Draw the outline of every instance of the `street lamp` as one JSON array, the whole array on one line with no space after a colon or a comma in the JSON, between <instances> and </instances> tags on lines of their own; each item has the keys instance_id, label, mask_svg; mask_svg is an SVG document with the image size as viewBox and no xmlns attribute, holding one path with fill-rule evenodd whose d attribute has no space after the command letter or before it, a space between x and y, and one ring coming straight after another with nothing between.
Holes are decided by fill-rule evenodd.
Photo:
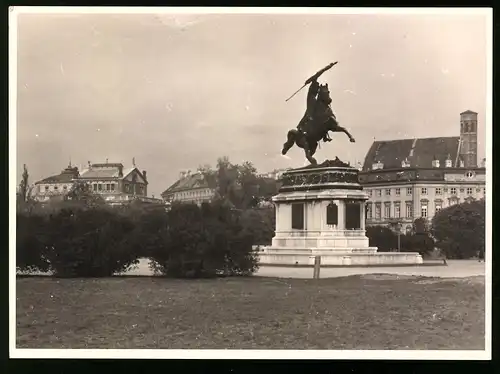
<instances>
[{"instance_id":1,"label":"street lamp","mask_svg":"<svg viewBox=\"0 0 500 374\"><path fill-rule=\"evenodd\" d=\"M401 232L402 226L401 222L398 222L397 225L398 244L398 252L402 251L401 250Z\"/></svg>"}]
</instances>

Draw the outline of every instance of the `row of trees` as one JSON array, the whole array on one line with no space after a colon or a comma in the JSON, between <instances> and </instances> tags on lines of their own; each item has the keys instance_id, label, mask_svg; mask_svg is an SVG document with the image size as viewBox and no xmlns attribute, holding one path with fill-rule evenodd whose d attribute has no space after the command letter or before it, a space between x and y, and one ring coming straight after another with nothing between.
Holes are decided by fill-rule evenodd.
<instances>
[{"instance_id":1,"label":"row of trees","mask_svg":"<svg viewBox=\"0 0 500 374\"><path fill-rule=\"evenodd\" d=\"M398 248L398 239L401 251L418 252L424 256L430 254L437 247L445 257L452 259L465 259L477 256L484 259L485 243L485 200L479 200L455 205L446 208L437 213L430 222L424 218L420 218L414 221L411 232L400 235L399 240L397 233L389 227L373 226L367 228L367 235L370 240L370 245L376 246L382 251L389 251Z\"/></svg>"},{"instance_id":2,"label":"row of trees","mask_svg":"<svg viewBox=\"0 0 500 374\"><path fill-rule=\"evenodd\" d=\"M22 271L51 271L58 277L90 277L107 276L130 269L142 258L150 258L154 272L173 277L211 277L219 275L244 275L253 273L257 267L257 258L252 248L253 244L268 244L274 233L274 213L272 209L259 209L259 203L268 199L278 191L276 181L258 176L254 167L249 162L239 165L231 164L227 158L220 158L215 169L206 166L200 168L208 182L216 186L216 195L212 203L199 206L192 204L173 204L168 211L162 206L153 207L137 202L122 207L110 207L84 183L75 183L65 198L39 205L22 192L24 186L28 186L28 173L26 167L18 194L17 233L17 268Z\"/></svg>"}]
</instances>

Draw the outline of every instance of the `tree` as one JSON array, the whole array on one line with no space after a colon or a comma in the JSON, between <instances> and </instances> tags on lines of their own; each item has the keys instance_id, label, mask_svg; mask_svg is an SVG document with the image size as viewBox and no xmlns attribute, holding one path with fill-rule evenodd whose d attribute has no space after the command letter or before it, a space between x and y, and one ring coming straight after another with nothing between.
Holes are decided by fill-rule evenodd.
<instances>
[{"instance_id":1,"label":"tree","mask_svg":"<svg viewBox=\"0 0 500 374\"><path fill-rule=\"evenodd\" d=\"M479 254L480 259L484 257L485 245L485 200L479 200L450 206L440 211L434 216L432 221L431 232L436 241L436 245L448 258L457 259L464 259L473 257Z\"/></svg>"},{"instance_id":2,"label":"tree","mask_svg":"<svg viewBox=\"0 0 500 374\"><path fill-rule=\"evenodd\" d=\"M424 217L420 217L420 218L415 219L412 225L412 233L415 234L423 234L428 235L430 232L430 228L429 221L428 219Z\"/></svg>"},{"instance_id":3,"label":"tree","mask_svg":"<svg viewBox=\"0 0 500 374\"><path fill-rule=\"evenodd\" d=\"M28 170L26 166L26 164L23 165L23 170L22 179L19 186L19 197L22 202L26 202L29 198L29 194L30 190L29 185L29 175Z\"/></svg>"},{"instance_id":4,"label":"tree","mask_svg":"<svg viewBox=\"0 0 500 374\"><path fill-rule=\"evenodd\" d=\"M65 199L66 202L70 201L76 206L85 207L92 208L90 207L102 206L105 204L105 200L98 194L93 192L89 183L82 181L75 180L70 190L66 196Z\"/></svg>"},{"instance_id":5,"label":"tree","mask_svg":"<svg viewBox=\"0 0 500 374\"><path fill-rule=\"evenodd\" d=\"M205 165L198 168L205 178L208 183L214 185L216 190L215 199L221 201L228 206L235 209L245 209L257 207L262 200L270 199L277 191L277 182L268 178L263 178L257 175L257 171L253 164L249 162L245 162L241 164L232 164L227 157L222 157L217 160L216 170L214 170L209 166Z\"/></svg>"},{"instance_id":6,"label":"tree","mask_svg":"<svg viewBox=\"0 0 500 374\"><path fill-rule=\"evenodd\" d=\"M22 178L18 188L16 199L16 207L18 212L23 212L27 214L32 214L36 209L38 204L35 200L32 195L33 187L29 185L29 175L28 170L26 164L24 164Z\"/></svg>"},{"instance_id":7,"label":"tree","mask_svg":"<svg viewBox=\"0 0 500 374\"><path fill-rule=\"evenodd\" d=\"M402 242L404 246L405 251L417 252L423 256L430 254L434 250L435 244L434 240L431 235L429 222L428 219L424 217L421 217L416 219L413 223L411 232L405 235L405 237Z\"/></svg>"}]
</instances>

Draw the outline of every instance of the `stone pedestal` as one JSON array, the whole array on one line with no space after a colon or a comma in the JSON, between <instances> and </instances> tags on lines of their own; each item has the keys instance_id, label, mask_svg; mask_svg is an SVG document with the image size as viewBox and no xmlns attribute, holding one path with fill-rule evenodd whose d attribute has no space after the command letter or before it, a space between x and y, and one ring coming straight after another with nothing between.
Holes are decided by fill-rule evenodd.
<instances>
[{"instance_id":1,"label":"stone pedestal","mask_svg":"<svg viewBox=\"0 0 500 374\"><path fill-rule=\"evenodd\" d=\"M378 252L376 247L370 247L368 239L365 234L365 203L368 198L358 180L358 170L343 163L337 159L336 161L327 161L320 165L291 170L283 174L283 183L278 194L273 199L276 209L276 230L271 246L259 247L259 257L261 265L314 265L314 256L321 256L321 265L359 266L374 265L412 265L422 263L422 257L416 253L390 252Z\"/></svg>"}]
</instances>

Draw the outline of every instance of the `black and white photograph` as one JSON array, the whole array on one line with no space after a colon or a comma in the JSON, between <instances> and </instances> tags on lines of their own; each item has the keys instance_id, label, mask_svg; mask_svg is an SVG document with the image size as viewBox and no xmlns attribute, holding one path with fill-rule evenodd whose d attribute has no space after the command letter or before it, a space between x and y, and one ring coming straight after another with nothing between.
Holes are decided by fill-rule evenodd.
<instances>
[{"instance_id":1,"label":"black and white photograph","mask_svg":"<svg viewBox=\"0 0 500 374\"><path fill-rule=\"evenodd\" d=\"M491 360L492 29L492 8L410 8L58 7L10 7L9 12L9 180L10 357L16 358L121 358L426 359Z\"/></svg>"}]
</instances>

